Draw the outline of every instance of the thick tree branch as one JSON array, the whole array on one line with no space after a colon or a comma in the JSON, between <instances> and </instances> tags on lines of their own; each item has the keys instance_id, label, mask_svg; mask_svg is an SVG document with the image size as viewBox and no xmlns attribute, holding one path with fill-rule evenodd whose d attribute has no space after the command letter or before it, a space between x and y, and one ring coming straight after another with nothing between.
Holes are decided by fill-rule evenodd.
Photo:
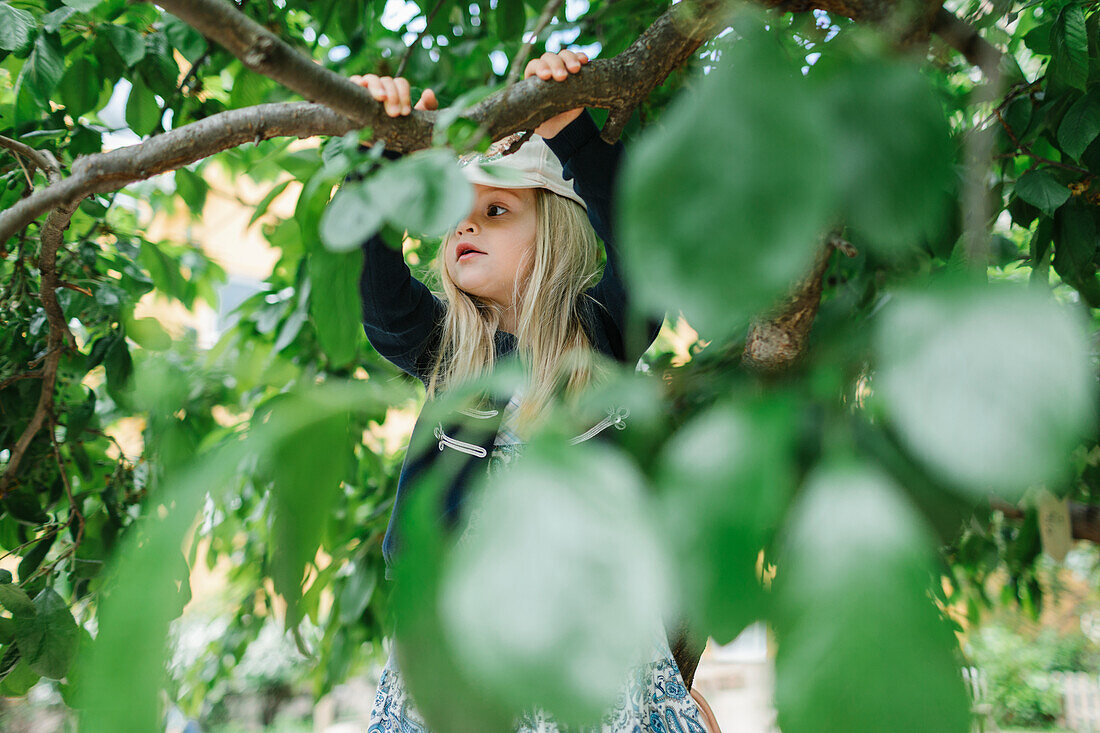
<instances>
[{"instance_id":1,"label":"thick tree branch","mask_svg":"<svg viewBox=\"0 0 1100 733\"><path fill-rule=\"evenodd\" d=\"M322 105L298 102L260 105L221 113L151 138L139 144L76 159L70 176L48 187L40 189L0 214L0 242L4 241L45 212L92 194L117 190L133 182L176 169L221 151L247 143L282 136L342 135L357 128L355 123Z\"/></svg>"},{"instance_id":2,"label":"thick tree branch","mask_svg":"<svg viewBox=\"0 0 1100 733\"><path fill-rule=\"evenodd\" d=\"M857 255L854 247L834 232L828 236L809 274L794 286L782 304L775 311L752 324L743 351L742 362L745 366L758 371L775 373L784 370L793 365L804 352L808 337L819 306L823 287L822 279L832 253L835 248L850 257Z\"/></svg>"},{"instance_id":3,"label":"thick tree branch","mask_svg":"<svg viewBox=\"0 0 1100 733\"><path fill-rule=\"evenodd\" d=\"M399 128L410 128L412 139L427 140L420 148L430 144L432 113L419 112L406 118L392 118L385 114L384 105L374 100L366 89L329 70L298 52L284 41L236 9L234 5L223 0L157 0L158 4L234 54L250 69L276 81L311 101L320 103L357 123L357 127L371 126L376 137L390 142Z\"/></svg>"},{"instance_id":4,"label":"thick tree branch","mask_svg":"<svg viewBox=\"0 0 1100 733\"><path fill-rule=\"evenodd\" d=\"M0 147L5 148L27 159L38 168L46 172L52 168L56 168L56 161L52 157L21 142L0 135Z\"/></svg>"},{"instance_id":5,"label":"thick tree branch","mask_svg":"<svg viewBox=\"0 0 1100 733\"><path fill-rule=\"evenodd\" d=\"M139 144L76 160L70 178L37 191L0 215L0 243L6 240L43 213L91 194L116 190L135 181L169 171L242 143L280 136L340 135L373 121L373 138L385 141L388 147L406 152L431 146L435 112L415 111L407 117L389 118L363 88L306 60L308 66L336 79L326 81L364 97L364 106L355 110L371 119L353 119L319 104L293 103L261 105L222 113L151 138ZM494 140L518 130L531 129L555 114L580 106L630 110L639 103L720 26L718 0L701 0L695 3L679 3L657 20L631 47L613 59L591 61L582 71L563 82L545 82L534 76L490 95L463 115L484 126ZM194 6L216 5L219 13L256 25L226 4L213 0L198 0ZM242 45L228 20L226 30L208 33L214 40ZM272 78L301 80L293 71L281 72ZM308 82L296 90L310 96ZM280 62L269 58L268 65L278 67ZM206 33L208 23L199 27Z\"/></svg>"}]
</instances>

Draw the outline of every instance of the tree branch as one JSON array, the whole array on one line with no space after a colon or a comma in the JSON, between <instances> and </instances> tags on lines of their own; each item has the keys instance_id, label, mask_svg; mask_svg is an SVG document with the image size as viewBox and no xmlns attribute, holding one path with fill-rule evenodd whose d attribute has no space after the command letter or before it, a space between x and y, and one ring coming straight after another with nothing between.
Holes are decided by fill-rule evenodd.
<instances>
[{"instance_id":1,"label":"tree branch","mask_svg":"<svg viewBox=\"0 0 1100 733\"><path fill-rule=\"evenodd\" d=\"M226 149L279 136L309 137L315 135L341 135L357 128L355 123L322 105L298 102L260 105L221 113L148 139L139 144L76 159L70 176L48 187L41 188L0 214L0 242L5 241L46 211L93 194L117 190L133 182L181 167Z\"/></svg>"},{"instance_id":2,"label":"tree branch","mask_svg":"<svg viewBox=\"0 0 1100 733\"><path fill-rule=\"evenodd\" d=\"M52 155L48 158L40 151L21 142L2 136L0 136L0 146L30 160L32 164L45 172L49 171L51 167L56 168L56 161L52 159Z\"/></svg>"},{"instance_id":3,"label":"tree branch","mask_svg":"<svg viewBox=\"0 0 1100 733\"><path fill-rule=\"evenodd\" d=\"M75 340L67 324L56 294L59 280L56 268L56 255L62 245L64 232L76 207L76 203L61 205L49 216L41 234L41 248L38 265L41 275L40 296L47 318L49 329L45 359L42 369L42 381L39 399L33 416L11 451L8 463L0 480L0 499L8 492L14 481L26 451L48 417L52 425L53 396L60 360L66 347L76 348ZM46 172L53 181L57 181L60 174L56 164Z\"/></svg>"},{"instance_id":4,"label":"tree branch","mask_svg":"<svg viewBox=\"0 0 1100 733\"><path fill-rule=\"evenodd\" d=\"M221 113L148 139L139 144L77 159L70 177L34 193L0 214L0 242L5 241L44 212L88 195L116 190L130 183L178 168L239 144L281 136L342 135L365 124L319 104L285 103L261 105ZM659 18L631 47L611 60L594 60L564 82L549 82L533 77L496 92L469 110L464 116L485 127L494 140L518 130L532 129L553 115L581 106L629 110L642 101L719 26L719 0L700 0L679 3ZM407 117L389 118L364 89L298 56L298 58L366 99L364 108L381 117L372 127L375 139L385 141L388 148L406 152L431 146L435 112L417 110ZM220 15L244 16L217 0L196 0L194 6L216 5ZM227 37L239 47L239 40L227 21L226 30L209 32L210 37L221 42ZM292 72L281 72L272 78L291 78Z\"/></svg>"},{"instance_id":5,"label":"tree branch","mask_svg":"<svg viewBox=\"0 0 1100 733\"><path fill-rule=\"evenodd\" d=\"M398 128L410 127L420 137L430 140L432 113L422 113L403 118L392 118L385 114L383 104L374 100L367 90L316 63L223 0L156 0L158 4L225 48L242 61L247 68L269 77L311 101L320 103L357 123L357 127L371 126L377 137L390 141Z\"/></svg>"},{"instance_id":6,"label":"tree branch","mask_svg":"<svg viewBox=\"0 0 1100 733\"><path fill-rule=\"evenodd\" d=\"M994 79L998 77L1003 57L1003 53L982 37L976 29L946 9L941 7L936 14L931 29L936 34L950 46L958 51L972 64L979 67L987 79Z\"/></svg>"},{"instance_id":7,"label":"tree branch","mask_svg":"<svg viewBox=\"0 0 1100 733\"><path fill-rule=\"evenodd\" d=\"M823 288L822 279L833 250L839 250L850 257L856 256L855 248L835 232L828 236L809 274L794 286L782 304L772 313L754 322L751 327L743 350L742 364L757 371L774 373L789 368L804 352L809 333L817 313Z\"/></svg>"}]
</instances>

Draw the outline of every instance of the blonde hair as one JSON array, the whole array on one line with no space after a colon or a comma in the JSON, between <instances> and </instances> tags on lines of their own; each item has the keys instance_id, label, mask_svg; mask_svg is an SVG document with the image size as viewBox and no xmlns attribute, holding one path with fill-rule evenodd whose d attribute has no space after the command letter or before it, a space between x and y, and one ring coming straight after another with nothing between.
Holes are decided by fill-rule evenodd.
<instances>
[{"instance_id":1,"label":"blonde hair","mask_svg":"<svg viewBox=\"0 0 1100 733\"><path fill-rule=\"evenodd\" d=\"M591 382L596 368L591 346L583 328L581 308L585 291L597 282L599 262L596 237L582 205L544 189L535 189L536 232L529 278L516 277L515 288L517 352L531 379L519 405L518 423L521 430L532 425L562 386L572 395ZM449 276L443 255L438 256L436 267L446 308L441 345L436 354L427 389L429 397L444 389L489 373L495 363L494 337L501 320L501 307L460 290ZM453 232L445 237L441 252L448 246Z\"/></svg>"}]
</instances>

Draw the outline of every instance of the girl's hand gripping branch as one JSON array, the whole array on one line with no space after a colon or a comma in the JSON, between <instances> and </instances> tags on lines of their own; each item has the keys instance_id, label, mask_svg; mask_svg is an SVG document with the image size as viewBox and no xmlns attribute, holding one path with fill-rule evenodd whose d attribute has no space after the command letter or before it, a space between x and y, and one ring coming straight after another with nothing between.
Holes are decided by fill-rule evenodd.
<instances>
[{"instance_id":1,"label":"girl's hand gripping branch","mask_svg":"<svg viewBox=\"0 0 1100 733\"><path fill-rule=\"evenodd\" d=\"M386 114L392 117L409 115L412 109L410 85L406 79L402 77L393 78L388 76L380 77L374 74L352 75L349 80L367 89L374 99L383 103ZM422 110L435 110L438 106L438 102L432 89L425 89L420 99L415 105L415 109Z\"/></svg>"},{"instance_id":2,"label":"girl's hand gripping branch","mask_svg":"<svg viewBox=\"0 0 1100 733\"><path fill-rule=\"evenodd\" d=\"M529 61L524 69L524 79L534 75L545 81L564 81L571 74L578 73L583 65L589 62L587 54L564 50L558 53L544 53L540 58ZM547 139L552 138L583 112L583 108L577 108L555 116L544 122L534 130L535 134Z\"/></svg>"}]
</instances>

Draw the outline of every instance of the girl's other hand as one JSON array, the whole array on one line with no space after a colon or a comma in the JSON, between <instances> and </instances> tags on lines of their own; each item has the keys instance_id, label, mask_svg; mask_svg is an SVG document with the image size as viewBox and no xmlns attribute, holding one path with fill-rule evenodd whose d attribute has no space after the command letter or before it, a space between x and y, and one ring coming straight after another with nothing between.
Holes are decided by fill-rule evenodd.
<instances>
[{"instance_id":1,"label":"girl's other hand","mask_svg":"<svg viewBox=\"0 0 1100 733\"><path fill-rule=\"evenodd\" d=\"M412 111L410 86L407 80L402 77L393 78L388 76L380 77L374 74L352 75L349 80L367 89L375 100L383 103L387 115L392 117L408 115ZM414 109L423 110L436 110L439 104L432 89L425 89L420 99L416 104Z\"/></svg>"},{"instance_id":2,"label":"girl's other hand","mask_svg":"<svg viewBox=\"0 0 1100 733\"><path fill-rule=\"evenodd\" d=\"M573 74L579 72L582 66L589 62L587 55L582 52L564 50L558 53L545 53L540 57L527 62L524 72L524 79L534 75L545 81L563 81ZM583 108L578 108L557 115L538 126L534 132L544 138L552 138L583 112Z\"/></svg>"}]
</instances>

